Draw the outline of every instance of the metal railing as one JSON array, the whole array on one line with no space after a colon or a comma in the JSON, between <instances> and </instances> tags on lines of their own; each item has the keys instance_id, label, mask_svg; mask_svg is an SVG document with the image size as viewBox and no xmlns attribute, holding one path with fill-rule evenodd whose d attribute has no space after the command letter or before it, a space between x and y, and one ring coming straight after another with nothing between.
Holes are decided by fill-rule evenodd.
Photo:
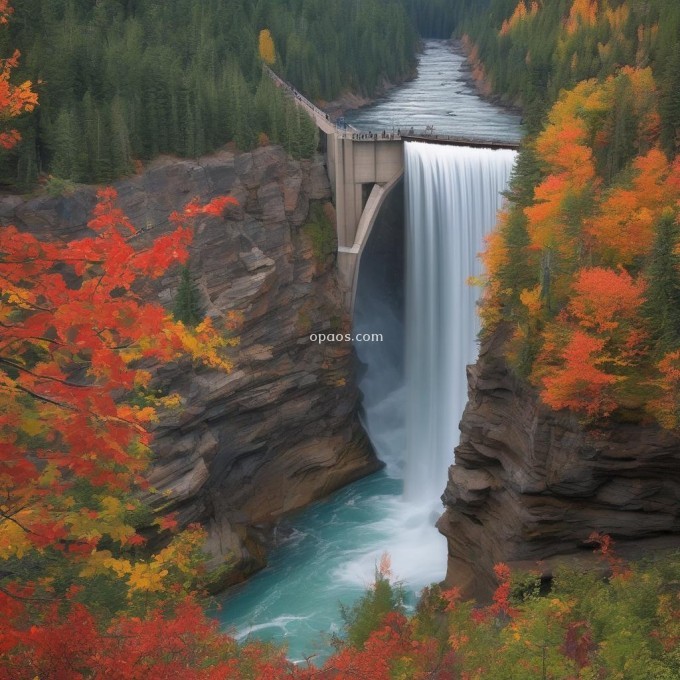
<instances>
[{"instance_id":1,"label":"metal railing","mask_svg":"<svg viewBox=\"0 0 680 680\"><path fill-rule=\"evenodd\" d=\"M285 81L268 66L263 64L263 69L279 88L283 89L301 105L305 107L317 121L317 126L321 128L332 126L336 135L344 139L349 139L353 141L421 141L458 145L466 145L495 148L518 148L519 142L508 140L483 138L479 137L436 133L433 126L428 126L422 131L411 127L384 129L378 132L368 131L362 131L349 124L338 125L336 121L331 121L328 114L315 105L290 84Z\"/></svg>"}]
</instances>

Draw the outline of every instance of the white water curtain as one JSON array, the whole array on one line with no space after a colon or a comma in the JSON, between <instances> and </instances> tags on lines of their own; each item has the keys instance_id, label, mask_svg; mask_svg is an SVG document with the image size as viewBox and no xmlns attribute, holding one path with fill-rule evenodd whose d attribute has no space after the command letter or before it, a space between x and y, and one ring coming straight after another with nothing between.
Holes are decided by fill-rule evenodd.
<instances>
[{"instance_id":1,"label":"white water curtain","mask_svg":"<svg viewBox=\"0 0 680 680\"><path fill-rule=\"evenodd\" d=\"M405 142L405 171L407 252L406 285L406 433L405 496L407 500L429 502L441 495L446 485L448 467L453 461L453 451L459 440L459 423L467 399L466 366L476 360L479 324L476 306L479 290L467 284L468 278L483 273L478 254L483 248L485 235L494 228L516 157L516 151L486 149Z\"/></svg>"}]
</instances>

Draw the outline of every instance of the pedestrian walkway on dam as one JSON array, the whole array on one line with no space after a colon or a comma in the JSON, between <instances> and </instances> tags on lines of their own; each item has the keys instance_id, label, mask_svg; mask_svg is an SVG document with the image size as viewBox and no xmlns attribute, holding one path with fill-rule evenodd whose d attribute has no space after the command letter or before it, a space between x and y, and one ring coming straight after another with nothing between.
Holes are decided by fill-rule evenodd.
<instances>
[{"instance_id":1,"label":"pedestrian walkway on dam","mask_svg":"<svg viewBox=\"0 0 680 680\"><path fill-rule=\"evenodd\" d=\"M436 134L432 125L419 132L407 124L392 130L363 131L348 125L339 125L325 112L310 101L294 87L282 79L267 66L263 66L267 74L279 88L283 89L312 119L324 137L323 144L336 214L337 249L337 265L346 293L346 305L351 311L357 284L360 258L379 212L391 190L404 174L404 142L413 142L496 149L516 149L519 145L505 141Z\"/></svg>"}]
</instances>

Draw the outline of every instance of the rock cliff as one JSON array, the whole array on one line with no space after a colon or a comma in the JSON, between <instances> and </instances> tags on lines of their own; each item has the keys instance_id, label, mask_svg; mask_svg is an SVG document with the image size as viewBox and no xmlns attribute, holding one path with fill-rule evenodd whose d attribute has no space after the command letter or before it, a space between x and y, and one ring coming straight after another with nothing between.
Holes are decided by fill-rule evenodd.
<instances>
[{"instance_id":1,"label":"rock cliff","mask_svg":"<svg viewBox=\"0 0 680 680\"><path fill-rule=\"evenodd\" d=\"M468 368L469 401L461 422L461 438L443 498L445 510L437 525L448 541L448 584L462 587L466 595L487 599L494 586L492 564L502 561L517 569L538 570L548 579L560 563L587 569L600 567L588 537L593 531L609 534L615 541L615 551L624 557L635 559L658 550L680 547L680 437L658 428L624 423L596 430L583 427L572 413L552 411L541 403L535 391L513 375L503 357L505 330L499 331L483 343L477 363Z\"/></svg>"},{"instance_id":2,"label":"rock cliff","mask_svg":"<svg viewBox=\"0 0 680 680\"><path fill-rule=\"evenodd\" d=\"M294 162L278 147L268 147L237 155L227 151L199 160L158 159L139 175L116 183L120 206L141 230L140 244L171 229L166 217L196 196L203 200L229 193L240 201L224 220L210 218L197 226L190 263L206 314L217 318L232 310L243 312L239 346L233 352L234 369L229 375L186 364L156 367L157 383L184 396L184 408L166 417L157 427L155 443L156 460L149 479L157 494L152 500L177 511L182 522L202 521L208 527L212 567L225 574L225 558L237 567L219 585L264 565L266 530L281 514L302 506L379 467L356 417L357 394L353 377L355 361L351 344L312 344L309 334L350 326L332 259L321 256L304 227L312 201L330 201L330 188L322 160ZM73 238L82 234L95 200L95 188L82 186L63 196L5 197L0 200L0 221L49 237ZM171 309L178 285L179 271L171 271L149 294Z\"/></svg>"}]
</instances>

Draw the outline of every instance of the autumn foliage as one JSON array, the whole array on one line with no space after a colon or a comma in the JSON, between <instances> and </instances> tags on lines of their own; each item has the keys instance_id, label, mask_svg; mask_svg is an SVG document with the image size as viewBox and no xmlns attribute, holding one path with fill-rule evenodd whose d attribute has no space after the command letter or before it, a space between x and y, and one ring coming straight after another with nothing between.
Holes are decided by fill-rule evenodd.
<instances>
[{"instance_id":1,"label":"autumn foliage","mask_svg":"<svg viewBox=\"0 0 680 680\"><path fill-rule=\"evenodd\" d=\"M223 350L234 341L207 319L193 330L174 320L163 308L140 297L135 286L141 280L157 279L173 265L186 261L194 219L219 217L233 198L218 198L204 206L193 200L183 212L170 216L177 229L143 249L134 248L135 228L116 205L114 190L102 189L89 226L90 235L72 242L47 242L9 226L0 229L0 576L0 610L5 624L0 635L0 677L91 677L81 669L104 668L109 653L111 665L134 659L128 639L140 645L140 661L118 677L166 677L172 668L194 667L210 626L189 599L200 575L202 531L193 527L172 537L174 518L152 515L140 499L151 454L149 427L164 410L181 408L180 397L153 389L151 365L189 355L196 361L226 371L230 367ZM168 535L163 547L152 552L144 547L152 525ZM73 651L62 659L62 649Z\"/></svg>"},{"instance_id":2,"label":"autumn foliage","mask_svg":"<svg viewBox=\"0 0 680 680\"><path fill-rule=\"evenodd\" d=\"M646 420L652 417L669 428L678 426L677 385L671 362L680 345L680 329L673 312L680 269L673 258L678 251L677 229L680 204L680 161L669 159L659 146L658 94L651 70L626 67L604 81L588 80L563 93L550 111L545 125L524 151L532 173L531 186L517 173L512 191L517 197L503 215L483 257L489 274L482 313L488 331L509 320L515 329L507 352L517 367L539 387L544 402L556 409L569 408L591 421L625 414L626 419ZM570 20L575 27L591 21L596 3L574 3Z\"/></svg>"},{"instance_id":3,"label":"autumn foliage","mask_svg":"<svg viewBox=\"0 0 680 680\"><path fill-rule=\"evenodd\" d=\"M594 534L588 539L611 576L604 580L595 575L566 570L559 570L548 593L538 574L512 573L507 564L497 564L494 569L497 586L490 603L483 605L464 600L458 588L444 589L436 585L425 590L412 617L396 609L384 613L362 644L351 643L353 626L371 617L361 612L350 622L347 640L320 670L310 669L307 677L324 679L357 678L364 680L424 679L447 680L539 679L616 678L671 680L679 666L678 648L680 603L675 579L679 566L677 555L650 565L630 565L617 556L609 536ZM374 600L366 598L363 606L371 606Z\"/></svg>"},{"instance_id":4,"label":"autumn foliage","mask_svg":"<svg viewBox=\"0 0 680 680\"><path fill-rule=\"evenodd\" d=\"M102 188L85 237L74 241L44 241L10 226L0 228L0 617L0 678L15 680L38 677L59 680L110 675L121 678L216 677L212 672L228 673L223 661L235 645L217 632L191 597L201 570L202 531L194 526L178 534L173 516L153 515L140 499L151 454L149 425L165 410L181 407L180 398L152 388L151 365L185 356L219 369L230 369L223 348L234 342L208 319L193 331L178 323L161 307L140 297L135 284L164 275L169 268L186 260L195 219L218 218L233 199L223 196L205 205L193 200L184 211L170 216L177 229L144 248L135 248L136 229L117 206L115 191ZM3 62L0 80L0 111L8 121L37 104L29 82L15 87L9 79L20 55ZM166 536L160 547L150 551L145 546L153 525ZM2 133L1 143L8 148L20 140L12 129ZM3 19L11 12L4 1L0 6Z\"/></svg>"},{"instance_id":5,"label":"autumn foliage","mask_svg":"<svg viewBox=\"0 0 680 680\"><path fill-rule=\"evenodd\" d=\"M268 29L262 29L259 34L258 43L258 49L260 57L264 63L270 66L274 64L276 60L275 45L271 33Z\"/></svg>"}]
</instances>

